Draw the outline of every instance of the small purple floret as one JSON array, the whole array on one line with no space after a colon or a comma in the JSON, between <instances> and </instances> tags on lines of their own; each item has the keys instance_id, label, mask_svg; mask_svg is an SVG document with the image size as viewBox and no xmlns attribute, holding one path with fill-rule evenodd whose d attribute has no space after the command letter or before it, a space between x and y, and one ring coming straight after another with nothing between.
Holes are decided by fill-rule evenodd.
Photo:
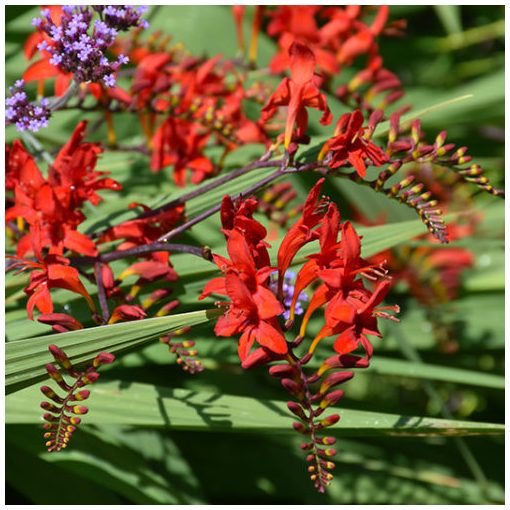
<instances>
[{"instance_id":1,"label":"small purple floret","mask_svg":"<svg viewBox=\"0 0 510 510\"><path fill-rule=\"evenodd\" d=\"M5 113L7 124L14 124L19 132L28 130L35 132L42 128L47 127L51 112L49 108L49 103L47 99L42 99L39 105L30 102L24 89L25 85L23 80L17 80L14 86L9 88L11 96L5 99L6 110Z\"/></svg>"}]
</instances>

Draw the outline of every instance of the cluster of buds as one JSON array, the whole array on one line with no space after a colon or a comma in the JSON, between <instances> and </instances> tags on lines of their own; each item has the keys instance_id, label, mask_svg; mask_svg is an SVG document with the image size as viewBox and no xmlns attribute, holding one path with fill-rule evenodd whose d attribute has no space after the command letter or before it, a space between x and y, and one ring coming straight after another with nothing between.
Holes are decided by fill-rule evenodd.
<instances>
[{"instance_id":1,"label":"cluster of buds","mask_svg":"<svg viewBox=\"0 0 510 510\"><path fill-rule=\"evenodd\" d=\"M97 370L100 366L113 363L115 359L113 354L103 352L97 355L89 366L83 370L77 370L63 350L52 344L48 348L59 368L52 363L46 364L46 370L50 378L65 392L65 396L59 396L50 386L41 386L40 391L53 402L43 401L40 407L46 411L42 418L48 423L44 423L46 446L49 452L60 451L67 447L72 436L81 420L79 416L88 413L88 407L76 403L86 400L90 396L90 391L82 388L97 381L99 377ZM62 373L74 380L72 384L67 383Z\"/></svg>"},{"instance_id":2,"label":"cluster of buds","mask_svg":"<svg viewBox=\"0 0 510 510\"><path fill-rule=\"evenodd\" d=\"M194 348L195 342L191 340L175 341L171 339L175 336L182 335L190 331L191 328L184 328L180 331L174 332L165 336L160 339L161 342L167 344L169 348L169 352L176 356L176 363L186 372L190 374L195 374L201 372L204 368L202 362L195 357L198 355L198 350Z\"/></svg>"},{"instance_id":3,"label":"cluster of buds","mask_svg":"<svg viewBox=\"0 0 510 510\"><path fill-rule=\"evenodd\" d=\"M321 432L326 428L336 424L340 419L339 414L332 414L326 417L322 416L324 411L338 403L344 394L343 390L333 388L354 378L354 372L343 370L347 368L365 368L369 366L369 359L351 355L335 355L324 361L319 369L307 375L305 365L312 359L312 354L308 353L300 358L292 357L289 362L279 363L270 367L269 372L272 376L280 378L281 385L297 400L288 402L288 408L300 420L293 423L293 428L298 432L309 437L308 441L302 443L301 448L308 453L306 459L309 464L307 469L316 489L322 493L333 478L331 471L335 466L331 459L336 454L336 450L332 447L336 442L336 438L331 436L322 436ZM304 339L301 337L298 341L293 343L293 347L297 347Z\"/></svg>"},{"instance_id":4,"label":"cluster of buds","mask_svg":"<svg viewBox=\"0 0 510 510\"><path fill-rule=\"evenodd\" d=\"M11 96L5 99L6 110L5 114L7 124L14 124L19 132L28 130L35 132L42 128L47 127L51 113L48 99L43 98L38 106L29 101L25 88L25 84L23 80L18 80L13 87L9 88Z\"/></svg>"}]
</instances>

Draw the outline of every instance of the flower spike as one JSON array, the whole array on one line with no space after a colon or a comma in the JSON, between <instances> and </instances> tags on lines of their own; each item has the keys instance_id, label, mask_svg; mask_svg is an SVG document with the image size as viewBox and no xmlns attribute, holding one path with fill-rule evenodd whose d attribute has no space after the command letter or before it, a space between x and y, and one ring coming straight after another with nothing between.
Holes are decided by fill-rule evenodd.
<instances>
[{"instance_id":1,"label":"flower spike","mask_svg":"<svg viewBox=\"0 0 510 510\"><path fill-rule=\"evenodd\" d=\"M80 416L88 413L88 407L76 404L87 399L91 392L82 388L97 381L99 377L97 370L100 366L113 363L115 359L115 355L105 352L99 353L88 367L83 370L77 370L63 350L52 344L48 348L59 368L52 363L46 364L46 370L51 379L65 392L65 396L59 396L50 386L41 386L40 391L52 402L43 401L40 407L46 411L42 418L47 422L43 425L45 431L46 446L49 452L60 451L68 446L72 436L81 420ZM64 378L64 374L75 381L71 384L67 382Z\"/></svg>"}]
</instances>

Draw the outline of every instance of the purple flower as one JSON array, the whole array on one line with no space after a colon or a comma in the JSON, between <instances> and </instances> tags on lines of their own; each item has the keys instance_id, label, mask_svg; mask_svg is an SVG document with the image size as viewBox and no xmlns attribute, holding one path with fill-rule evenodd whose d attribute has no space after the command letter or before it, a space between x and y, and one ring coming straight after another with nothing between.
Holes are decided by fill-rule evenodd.
<instances>
[{"instance_id":1,"label":"purple flower","mask_svg":"<svg viewBox=\"0 0 510 510\"><path fill-rule=\"evenodd\" d=\"M282 315L285 320L288 320L290 316L290 306L291 306L295 288L296 273L288 269L285 273L282 289L283 291L283 303L285 310ZM302 304L308 301L307 295L303 292L301 292L297 300L295 308L295 315L302 315L304 311ZM270 286L276 294L278 286L276 281L270 283Z\"/></svg>"},{"instance_id":2,"label":"purple flower","mask_svg":"<svg viewBox=\"0 0 510 510\"><path fill-rule=\"evenodd\" d=\"M42 19L34 20L34 24L46 33L53 41L49 44L44 42L39 45L39 49L48 51L51 55L51 63L66 73L72 73L75 81L80 82L102 82L108 87L116 86L115 74L123 64L128 62L128 58L122 55L115 61L110 61L106 55L107 50L112 46L119 31L135 27L145 28L147 24L140 16L147 10L141 7L125 6L64 6L62 15L58 27L53 21L48 10L41 11ZM101 20L92 21L94 10L100 14Z\"/></svg>"},{"instance_id":3,"label":"purple flower","mask_svg":"<svg viewBox=\"0 0 510 510\"><path fill-rule=\"evenodd\" d=\"M120 31L125 31L135 27L146 29L149 25L147 21L140 17L148 10L147 6L112 5L111 5L107 6L94 6L94 9L99 12L103 16L106 23L110 26Z\"/></svg>"},{"instance_id":4,"label":"purple flower","mask_svg":"<svg viewBox=\"0 0 510 510\"><path fill-rule=\"evenodd\" d=\"M42 99L39 105L30 102L24 89L25 85L24 80L18 80L13 87L10 87L11 96L5 99L6 111L5 113L7 125L15 124L17 130L22 131L29 130L35 132L44 127L47 127L51 112L49 108L49 102L46 98Z\"/></svg>"}]
</instances>

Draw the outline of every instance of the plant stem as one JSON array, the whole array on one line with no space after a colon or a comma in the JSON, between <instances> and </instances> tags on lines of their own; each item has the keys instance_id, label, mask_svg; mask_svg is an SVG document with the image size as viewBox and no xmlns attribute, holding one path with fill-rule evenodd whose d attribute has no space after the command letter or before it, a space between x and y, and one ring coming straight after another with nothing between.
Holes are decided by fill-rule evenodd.
<instances>
[{"instance_id":1,"label":"plant stem","mask_svg":"<svg viewBox=\"0 0 510 510\"><path fill-rule=\"evenodd\" d=\"M255 162L233 171L217 179L199 187L153 210L142 213L138 218L141 219L154 216L184 203L196 197L215 189L224 184L231 181L256 169L278 167L281 165L282 160L264 161L257 160Z\"/></svg>"},{"instance_id":2,"label":"plant stem","mask_svg":"<svg viewBox=\"0 0 510 510\"><path fill-rule=\"evenodd\" d=\"M222 204L217 204L183 224L175 228L158 238L157 242L164 242L175 237L195 225L206 219L220 210ZM239 193L231 196L233 199L251 194L253 193L271 182L282 176L285 172L279 169L262 180Z\"/></svg>"},{"instance_id":3,"label":"plant stem","mask_svg":"<svg viewBox=\"0 0 510 510\"><path fill-rule=\"evenodd\" d=\"M94 266L94 272L98 289L98 296L102 314L104 325L109 321L110 315L109 309L107 301L106 292L103 281L102 274L101 266L101 262L96 262Z\"/></svg>"},{"instance_id":4,"label":"plant stem","mask_svg":"<svg viewBox=\"0 0 510 510\"><path fill-rule=\"evenodd\" d=\"M111 252L100 254L94 257L88 256L74 257L70 259L73 266L81 267L95 265L99 263L107 263L123 259L129 257L135 257L149 253L166 251L171 252L186 253L194 255L208 260L212 260L211 255L211 250L207 247L198 247L189 245L164 243L154 242L154 243L138 246L130 249L122 250L116 250Z\"/></svg>"},{"instance_id":5,"label":"plant stem","mask_svg":"<svg viewBox=\"0 0 510 510\"><path fill-rule=\"evenodd\" d=\"M189 245L177 244L173 244L156 242L151 244L140 246L126 250L119 250L104 254L99 257L101 261L106 263L132 256L137 256L149 253L161 251L188 253L212 261L210 249L206 247L197 247Z\"/></svg>"},{"instance_id":6,"label":"plant stem","mask_svg":"<svg viewBox=\"0 0 510 510\"><path fill-rule=\"evenodd\" d=\"M50 100L49 110L55 111L64 107L67 103L76 93L79 89L80 83L73 80L71 84L63 96L54 98Z\"/></svg>"}]
</instances>

